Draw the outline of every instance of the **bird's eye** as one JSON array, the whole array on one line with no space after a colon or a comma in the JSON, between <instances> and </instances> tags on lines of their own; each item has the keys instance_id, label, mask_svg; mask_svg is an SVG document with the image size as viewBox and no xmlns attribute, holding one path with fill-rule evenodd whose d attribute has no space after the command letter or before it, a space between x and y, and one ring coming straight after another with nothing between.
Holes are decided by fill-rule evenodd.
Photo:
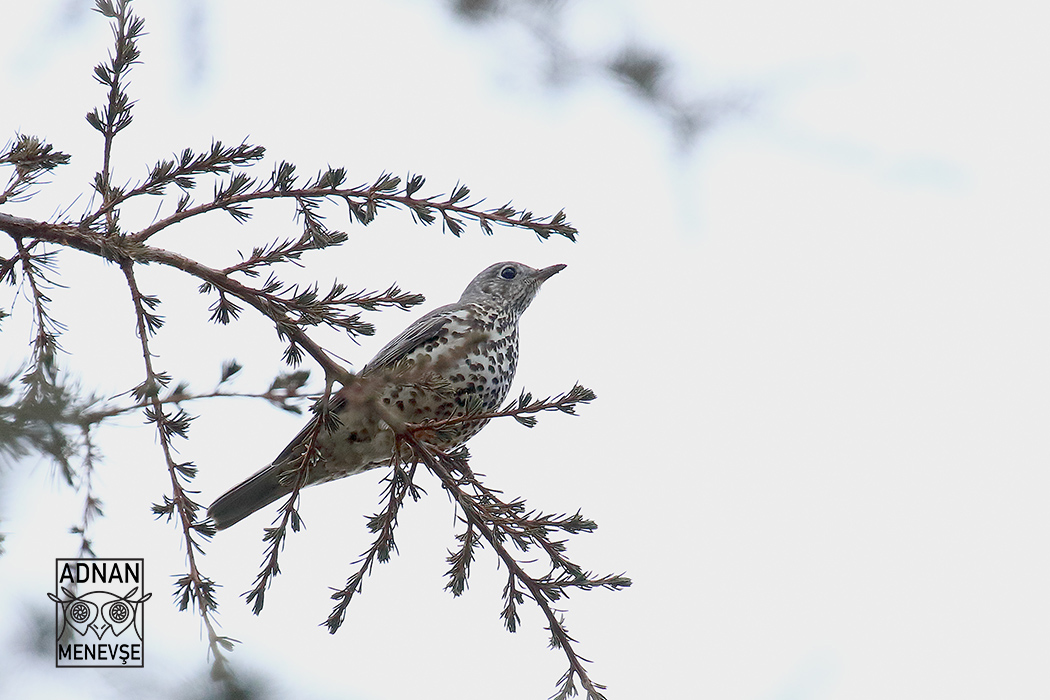
<instances>
[{"instance_id":1,"label":"bird's eye","mask_svg":"<svg viewBox=\"0 0 1050 700\"><path fill-rule=\"evenodd\" d=\"M503 279L510 280L514 279L517 274L517 269L511 266L507 266L501 270L500 275Z\"/></svg>"}]
</instances>

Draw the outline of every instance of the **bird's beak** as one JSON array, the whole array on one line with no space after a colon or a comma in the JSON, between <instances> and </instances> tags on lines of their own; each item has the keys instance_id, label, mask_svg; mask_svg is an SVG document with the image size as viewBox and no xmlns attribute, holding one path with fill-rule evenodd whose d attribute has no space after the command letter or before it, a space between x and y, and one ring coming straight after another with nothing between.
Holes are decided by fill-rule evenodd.
<instances>
[{"instance_id":1,"label":"bird's beak","mask_svg":"<svg viewBox=\"0 0 1050 700\"><path fill-rule=\"evenodd\" d=\"M556 264L539 270L537 276L537 280L540 284L567 267L565 264Z\"/></svg>"}]
</instances>

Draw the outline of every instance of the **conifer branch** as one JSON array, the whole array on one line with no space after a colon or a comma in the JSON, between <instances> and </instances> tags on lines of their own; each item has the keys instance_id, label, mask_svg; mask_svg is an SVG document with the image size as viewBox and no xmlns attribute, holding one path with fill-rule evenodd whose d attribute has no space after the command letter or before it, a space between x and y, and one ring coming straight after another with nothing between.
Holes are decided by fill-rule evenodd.
<instances>
[{"instance_id":1,"label":"conifer branch","mask_svg":"<svg viewBox=\"0 0 1050 700\"><path fill-rule=\"evenodd\" d=\"M247 286L218 270L175 252L132 242L127 237L113 236L100 236L71 225L50 225L0 214L0 230L11 230L16 235L30 235L39 240L58 244L123 264L126 260L138 263L159 263L185 272L201 280L204 291L214 288L245 302L273 321L279 337L289 339L289 345L284 356L290 364L299 364L303 350L311 355L328 375L342 382L350 381L350 375L302 330L302 325L309 325L308 320L293 319L288 313L296 310L295 304ZM367 334L369 328L354 324L352 317L336 317L331 325L353 326L360 333Z\"/></svg>"},{"instance_id":2,"label":"conifer branch","mask_svg":"<svg viewBox=\"0 0 1050 700\"><path fill-rule=\"evenodd\" d=\"M516 631L519 620L516 609L526 595L538 605L547 620L553 648L561 649L570 666L560 680L557 698L567 698L576 694L574 682L577 678L591 700L604 700L604 686L592 681L584 665L585 661L574 649L575 640L569 635L559 613L550 603L561 598L570 584L583 588L603 587L614 590L632 585L630 579L622 575L594 578L560 556L560 543L547 542L545 528L530 526L527 519L515 515L524 509L524 503L519 501L508 504L499 501L488 503L491 491L483 488L481 497L468 491L464 485L478 483L464 461L451 456L416 439L410 431L400 435L414 449L414 457L437 476L463 514L463 518L471 529L466 539L469 543L471 534L475 529L495 552L508 571L508 582L504 590L505 607L501 615L509 632ZM526 538L536 543L546 543L544 550L557 552L552 560L556 568L562 567L570 577L531 576L503 544L508 537L521 547L523 532L530 532ZM578 516L570 520L570 528L576 528ZM555 524L555 520L544 518L547 526Z\"/></svg>"},{"instance_id":3,"label":"conifer branch","mask_svg":"<svg viewBox=\"0 0 1050 700\"><path fill-rule=\"evenodd\" d=\"M117 227L114 207L121 194L120 189L113 186L111 165L114 136L132 123L132 102L125 89L128 75L133 65L139 62L140 55L136 41L144 32L144 20L129 11L130 0L96 0L95 11L112 20L111 25L114 37L114 50L107 63L101 63L96 66L94 74L97 81L108 88L106 103L101 110L97 108L87 114L86 118L89 124L103 135L103 161L101 171L95 174L94 189L101 195L103 203L97 214L105 213L107 220L107 233L117 233Z\"/></svg>"},{"instance_id":4,"label":"conifer branch","mask_svg":"<svg viewBox=\"0 0 1050 700\"><path fill-rule=\"evenodd\" d=\"M177 393L173 391L159 400L162 405L173 404L179 405L186 402L194 402L208 399L227 398L260 399L286 411L299 414L303 411L292 402L298 399L305 400L307 396L272 388L262 392L245 392L216 390L199 393L189 393L184 390ZM112 406L86 411L82 420L93 425L117 416L144 409L152 405L152 400L120 406Z\"/></svg>"},{"instance_id":5,"label":"conifer branch","mask_svg":"<svg viewBox=\"0 0 1050 700\"><path fill-rule=\"evenodd\" d=\"M185 610L192 605L196 608L208 634L209 650L213 658L212 674L215 679L229 678L229 664L223 650L230 651L236 640L217 634L213 617L217 608L217 602L214 596L215 583L200 572L196 555L204 552L196 536L208 540L214 533L214 529L205 521L197 521L196 514L201 506L190 498L182 481L190 482L196 473L196 467L190 462L176 463L173 454L175 450L170 441L175 436L186 437L191 417L181 410L174 414L166 413L159 397L161 388L170 382L170 376L155 371L148 340L164 322L154 311L158 303L155 297L143 295L139 289L131 260L126 260L121 264L132 298L144 363L146 378L133 392L136 397L151 402L144 412L148 421L156 425L160 445L172 486L172 497L165 497L164 505L154 505L153 510L158 517L175 518L182 531L189 571L177 579L177 594L180 610Z\"/></svg>"},{"instance_id":6,"label":"conifer branch","mask_svg":"<svg viewBox=\"0 0 1050 700\"><path fill-rule=\"evenodd\" d=\"M52 253L32 255L21 237L13 237L23 275L29 287L35 322L35 335L33 345L33 357L30 371L25 374L26 393L24 400L38 403L47 401L57 380L56 354L59 350L58 339L65 326L51 317L47 306L51 300L44 292L44 288L56 286L45 276L48 269L54 270L55 259Z\"/></svg>"},{"instance_id":7,"label":"conifer branch","mask_svg":"<svg viewBox=\"0 0 1050 700\"><path fill-rule=\"evenodd\" d=\"M368 529L377 536L369 549L354 563L359 567L349 578L342 589L334 589L331 598L337 602L324 624L331 634L335 633L344 622L347 608L355 595L361 592L364 578L369 575L376 560L380 563L388 563L392 554L398 552L393 534L397 524L397 516L406 496L411 494L414 500L419 500L421 491L413 482L417 463L411 463L406 471L402 468L400 457L396 450L391 466L391 472L385 479L387 484L383 493L386 505L380 512L372 515L368 520Z\"/></svg>"},{"instance_id":8,"label":"conifer branch","mask_svg":"<svg viewBox=\"0 0 1050 700\"><path fill-rule=\"evenodd\" d=\"M317 417L308 436L305 448L300 455L291 461L282 477L292 483L292 491L282 505L273 526L264 530L263 540L267 545L261 571L257 574L253 588L245 593L246 602L252 605L252 612L259 616L265 604L265 594L273 579L280 573L279 558L290 527L293 532L297 532L304 526L297 509L301 489L307 485L311 466L318 460L318 438L323 428L331 429L334 416L329 412L332 382L328 380L324 394L314 407Z\"/></svg>"},{"instance_id":9,"label":"conifer branch","mask_svg":"<svg viewBox=\"0 0 1050 700\"><path fill-rule=\"evenodd\" d=\"M0 156L0 165L12 165L14 170L4 191L0 195L0 205L10 202L17 202L29 199L28 189L45 174L70 161L70 156L60 151L56 151L53 146L34 136L28 135L16 134L15 138ZM5 275L0 274L0 280Z\"/></svg>"},{"instance_id":10,"label":"conifer branch","mask_svg":"<svg viewBox=\"0 0 1050 700\"><path fill-rule=\"evenodd\" d=\"M329 184L341 181L331 170L320 175L312 186L301 188L284 188L281 183L250 189L257 182L247 178L232 179L227 187L217 190L212 201L182 208L131 236L132 241L142 242L173 225L189 218L214 211L225 211L243 222L249 215L248 203L261 200L289 198L316 206L322 200L343 201L352 217L364 225L372 222L380 208L393 207L408 209L418 223L426 225L434 223L440 214L443 225L456 237L464 231L463 219L474 219L486 234L493 234L493 224L532 230L541 240L557 234L574 241L578 232L567 221L564 211L545 217L539 217L530 211L516 208L510 203L490 209L479 208L483 200L466 201L470 190L459 184L450 196L415 197L415 193L424 182L423 177L410 175L404 187L400 178L383 172L373 184L341 189ZM300 205L300 214L306 209Z\"/></svg>"},{"instance_id":11,"label":"conifer branch","mask_svg":"<svg viewBox=\"0 0 1050 700\"><path fill-rule=\"evenodd\" d=\"M533 400L531 393L523 390L519 398L498 411L484 412L472 412L444 419L424 422L414 425L412 430L436 430L459 424L480 422L503 417L512 417L526 427L533 427L538 423L534 414L549 411L557 411L575 416L575 408L578 404L591 402L597 398L594 392L576 383L568 392L541 400Z\"/></svg>"}]
</instances>

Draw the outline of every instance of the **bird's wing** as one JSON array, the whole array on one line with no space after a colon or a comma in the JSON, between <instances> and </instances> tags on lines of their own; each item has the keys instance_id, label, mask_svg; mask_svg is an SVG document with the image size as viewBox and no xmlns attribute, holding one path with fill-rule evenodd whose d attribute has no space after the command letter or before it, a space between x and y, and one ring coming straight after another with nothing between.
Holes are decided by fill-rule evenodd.
<instances>
[{"instance_id":1,"label":"bird's wing","mask_svg":"<svg viewBox=\"0 0 1050 700\"><path fill-rule=\"evenodd\" d=\"M445 325L451 321L450 311L455 305L448 305L434 310L413 323L404 331L385 346L378 353L359 373L363 376L381 369L391 368L422 345L435 339ZM301 455L317 420L315 416L293 439L271 464L280 465ZM346 403L346 399L337 392L331 396L330 413L338 415Z\"/></svg>"},{"instance_id":2,"label":"bird's wing","mask_svg":"<svg viewBox=\"0 0 1050 700\"><path fill-rule=\"evenodd\" d=\"M447 305L434 310L412 324L408 328L382 348L376 356L362 368L360 375L366 375L381 369L390 369L421 346L436 339L444 327L452 320L449 312L453 309L455 305Z\"/></svg>"}]
</instances>

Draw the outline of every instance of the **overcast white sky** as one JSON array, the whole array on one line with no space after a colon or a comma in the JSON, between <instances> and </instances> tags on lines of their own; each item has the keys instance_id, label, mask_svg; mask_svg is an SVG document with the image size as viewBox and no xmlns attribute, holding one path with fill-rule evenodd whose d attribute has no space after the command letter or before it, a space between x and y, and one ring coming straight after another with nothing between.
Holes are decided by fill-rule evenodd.
<instances>
[{"instance_id":1,"label":"overcast white sky","mask_svg":"<svg viewBox=\"0 0 1050 700\"><path fill-rule=\"evenodd\" d=\"M353 225L349 245L308 262L301 279L341 279L353 287L383 288L393 281L427 295L429 308L454 300L474 274L497 259L570 266L546 285L523 321L523 356L516 385L546 396L583 382L600 396L577 417L544 416L532 432L511 421L491 425L471 444L475 467L506 492L547 511L582 511L601 527L569 544L585 568L634 577L629 591L580 593L568 602L567 624L611 698L697 697L730 700L1045 698L1050 690L1050 601L1048 256L1047 11L1028 1L979 8L946 2L577 2L567 13L566 36L597 56L627 39L662 47L677 59L682 89L700 95L746 95L749 109L703 134L695 149L679 152L659 117L614 85L595 79L552 90L538 79L543 56L515 30L477 31L454 22L436 1L226 3L136 1L149 31L133 81L137 118L116 149L118 179L141 177L146 165L185 147L247 138L310 174L328 164L346 166L352 182L372 180L381 170L422 172L435 193L464 180L476 194L550 214L563 207L582 233L577 244L507 230L489 239L473 228L458 240L390 211L368 229ZM455 542L452 509L436 484L401 516L400 555L374 572L337 636L318 627L330 611L327 586L340 586L371 539L361 517L377 510L378 473L307 491L301 508L310 528L290 539L262 618L253 617L237 595L251 586L262 555L260 515L216 538L201 566L220 583L222 629L241 641L234 668L264 675L274 694L314 698L543 698L551 693L565 661L547 648L539 613L525 609L523 631L509 636L498 621L503 575L484 554L463 599L442 592L446 549ZM0 696L120 698L135 689L185 698L206 668L198 622L169 605L170 576L185 570L178 535L148 513L167 482L152 432L135 416L102 432L101 494L109 516L93 533L99 556L146 558L149 603L145 671L61 671L23 651L32 615L49 608L53 559L74 555L78 497L55 483L46 464L30 462L5 479L0 508L7 553L0 560ZM106 22L67 0L3 4L8 37L0 47L0 133L38 133L75 158L36 199L3 211L46 219L87 188L101 148L82 116L102 98L90 72L110 46ZM127 298L114 268L64 253L62 289L53 293L70 365L90 388L115 394L142 380ZM177 273L146 269L140 284L164 297L168 324L156 341L160 367L207 390L227 357L248 365L237 387L259 389L279 367L281 346L259 318L221 329L205 325L207 303ZM299 429L301 420L260 404L205 404L182 454L202 468L196 484L206 502L271 459ZM294 231L287 206L260 206L248 227L215 217L154 241L218 265L240 250ZM357 367L420 313L378 315L378 334L357 347L330 334L320 339ZM0 370L17 368L30 334L15 318L3 326ZM186 23L195 11L203 22L197 49L186 55ZM152 218L149 210L125 214L126 226Z\"/></svg>"}]
</instances>

